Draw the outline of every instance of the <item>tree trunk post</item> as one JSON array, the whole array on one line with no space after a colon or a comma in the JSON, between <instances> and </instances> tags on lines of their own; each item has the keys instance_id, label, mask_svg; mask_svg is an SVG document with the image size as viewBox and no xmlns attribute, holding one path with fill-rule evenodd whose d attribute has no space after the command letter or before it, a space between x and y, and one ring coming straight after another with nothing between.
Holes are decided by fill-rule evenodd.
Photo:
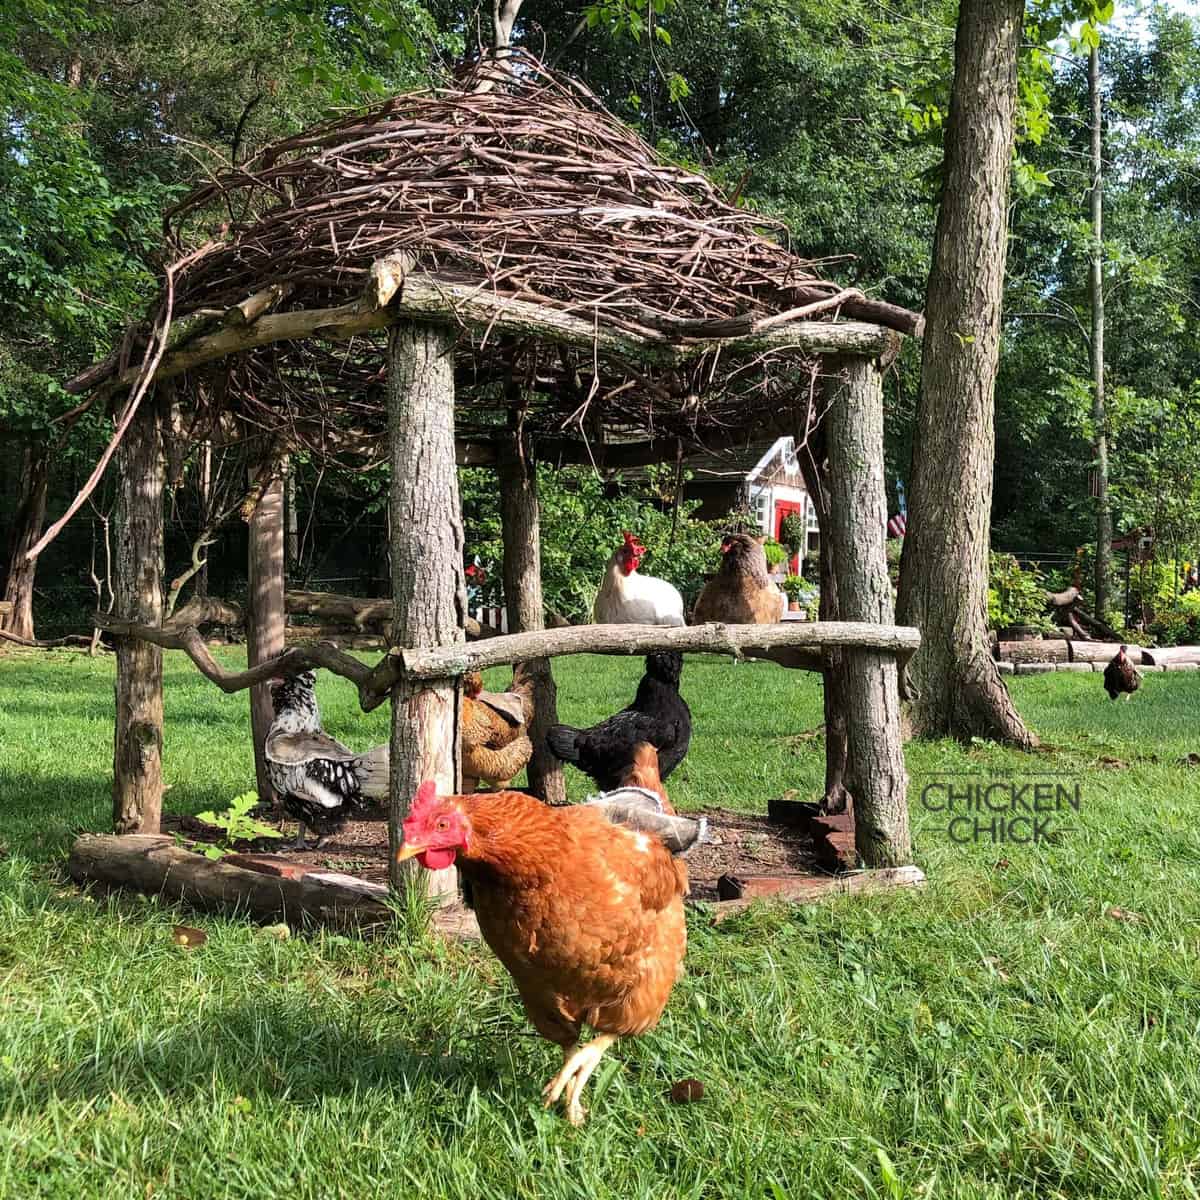
<instances>
[{"instance_id":1,"label":"tree trunk post","mask_svg":"<svg viewBox=\"0 0 1200 1200\"><path fill-rule=\"evenodd\" d=\"M1096 466L1096 515L1097 541L1095 563L1095 616L1106 621L1109 607L1109 588L1112 558L1112 521L1109 500L1109 473L1105 382L1105 344L1103 209L1103 114L1099 47L1092 46L1089 58L1089 93L1091 116L1091 197L1092 240L1089 283L1091 310L1090 364L1093 382L1094 451Z\"/></svg>"},{"instance_id":2,"label":"tree trunk post","mask_svg":"<svg viewBox=\"0 0 1200 1200\"><path fill-rule=\"evenodd\" d=\"M263 489L249 521L248 556L248 601L246 617L247 659L249 666L254 666L284 652L286 632L284 542L283 485L276 474ZM265 756L265 742L274 714L269 685L264 683L251 688L250 713L258 794L264 804L273 804L275 799L269 778ZM262 463L259 472L273 470L274 464Z\"/></svg>"},{"instance_id":3,"label":"tree trunk post","mask_svg":"<svg viewBox=\"0 0 1200 1200\"><path fill-rule=\"evenodd\" d=\"M830 502L828 534L837 584L839 618L888 624L895 620L886 556L887 509L884 475L882 384L876 363L863 358L825 359L822 389L826 412ZM848 648L843 653L848 743L847 777L854 804L857 850L867 867L890 867L909 863L911 854L896 655Z\"/></svg>"},{"instance_id":4,"label":"tree trunk post","mask_svg":"<svg viewBox=\"0 0 1200 1200\"><path fill-rule=\"evenodd\" d=\"M455 459L454 418L454 331L449 327L402 321L389 335L387 396L391 472L390 497L391 561L393 592L392 641L399 646L442 646L465 641L466 593L463 566L463 531ZM392 705L389 832L391 884L399 890L415 864L397 864L394 856L402 841L401 825L421 781L434 780L440 794L454 794L460 783L459 694L454 679L441 679L421 684L402 680L393 688ZM452 895L456 889L456 872L452 869L427 873L431 895Z\"/></svg>"},{"instance_id":5,"label":"tree trunk post","mask_svg":"<svg viewBox=\"0 0 1200 1200\"><path fill-rule=\"evenodd\" d=\"M527 632L544 628L544 610L541 580L540 521L536 469L518 435L502 452L497 466L501 501L503 548L503 581L509 633ZM529 787L545 802L559 805L567 800L562 764L549 750L545 739L546 731L557 722L556 689L549 659L536 659L523 664L534 682L534 717L528 733L535 749L527 768Z\"/></svg>"},{"instance_id":6,"label":"tree trunk post","mask_svg":"<svg viewBox=\"0 0 1200 1200\"><path fill-rule=\"evenodd\" d=\"M928 287L907 528L902 552L898 607L900 622L920 628L923 645L907 666L905 682L916 732L922 736L987 737L1028 749L1038 744L1013 705L991 654L986 625L989 535L995 456L995 394L1008 233L1008 199L1017 97L1017 69L1026 0L961 0L956 34L954 79L945 136L945 178Z\"/></svg>"},{"instance_id":7,"label":"tree trunk post","mask_svg":"<svg viewBox=\"0 0 1200 1200\"><path fill-rule=\"evenodd\" d=\"M2 598L14 606L7 617L0 616L0 627L18 637L32 641L35 637L33 602L36 562L26 556L40 538L45 517L51 465L49 448L31 441L25 448L22 458L19 499L13 521L9 547L9 565Z\"/></svg>"},{"instance_id":8,"label":"tree trunk post","mask_svg":"<svg viewBox=\"0 0 1200 1200\"><path fill-rule=\"evenodd\" d=\"M820 534L819 555L819 621L835 621L840 619L836 574L831 536L830 488L826 455L826 427L822 422L808 428L804 436L796 440L802 444L799 460L806 487L816 509ZM833 648L822 651L822 675L826 765L823 811L834 814L844 812L852 801L846 782L848 750L844 659L842 650Z\"/></svg>"},{"instance_id":9,"label":"tree trunk post","mask_svg":"<svg viewBox=\"0 0 1200 1200\"><path fill-rule=\"evenodd\" d=\"M115 515L114 594L117 616L157 627L162 621L164 556L163 529L163 496L164 476L161 413L153 395L144 402L117 449L118 481ZM162 648L134 637L116 638L116 709L114 735L113 820L115 833L159 833L161 819L163 722Z\"/></svg>"}]
</instances>

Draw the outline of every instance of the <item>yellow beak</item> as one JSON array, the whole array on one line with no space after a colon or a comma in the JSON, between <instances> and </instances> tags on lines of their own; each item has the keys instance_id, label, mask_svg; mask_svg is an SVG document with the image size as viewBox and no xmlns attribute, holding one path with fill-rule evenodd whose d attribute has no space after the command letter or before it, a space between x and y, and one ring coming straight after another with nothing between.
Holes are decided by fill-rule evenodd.
<instances>
[{"instance_id":1,"label":"yellow beak","mask_svg":"<svg viewBox=\"0 0 1200 1200\"><path fill-rule=\"evenodd\" d=\"M397 852L395 857L397 862L403 862L414 857L424 851L427 847L422 845L409 842L405 842Z\"/></svg>"}]
</instances>

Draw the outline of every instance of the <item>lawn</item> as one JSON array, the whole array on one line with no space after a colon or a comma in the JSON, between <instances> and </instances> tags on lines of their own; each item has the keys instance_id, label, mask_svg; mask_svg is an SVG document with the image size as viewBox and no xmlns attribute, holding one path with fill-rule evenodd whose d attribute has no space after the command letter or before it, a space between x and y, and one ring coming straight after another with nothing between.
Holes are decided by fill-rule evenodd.
<instances>
[{"instance_id":1,"label":"lawn","mask_svg":"<svg viewBox=\"0 0 1200 1200\"><path fill-rule=\"evenodd\" d=\"M686 972L657 1031L624 1043L592 1084L590 1125L577 1132L537 1103L558 1054L525 1026L508 978L483 949L394 936L373 944L325 934L283 940L238 921L185 914L210 934L204 947L186 952L170 939L181 911L144 899L94 901L65 882L61 863L73 831L108 826L112 661L65 655L0 658L0 1197L326 1198L425 1195L435 1197L1182 1197L1200 1193L1200 922L1197 769L1179 761L1200 748L1200 674L1152 674L1130 703L1109 704L1095 674L1018 678L1013 689L1020 709L1051 749L1035 756L935 742L908 746L917 859L931 879L927 889L806 908L754 911L716 927L694 914ZM813 794L823 771L820 739L795 737L821 721L817 681L770 666L695 659L686 666L683 689L696 717L692 752L671 783L681 807L758 807L791 786ZM225 697L172 655L167 658L167 806L192 812L226 802L252 782L243 697ZM1043 770L1080 789L1081 806L1039 845L957 844L920 798L931 781ZM634 661L570 658L556 666L563 719L587 722L625 704L640 670ZM358 714L349 684L323 677L319 691L329 730L360 748L385 737L387 713ZM673 1080L703 1079L704 1101L676 1108L662 1097Z\"/></svg>"}]
</instances>

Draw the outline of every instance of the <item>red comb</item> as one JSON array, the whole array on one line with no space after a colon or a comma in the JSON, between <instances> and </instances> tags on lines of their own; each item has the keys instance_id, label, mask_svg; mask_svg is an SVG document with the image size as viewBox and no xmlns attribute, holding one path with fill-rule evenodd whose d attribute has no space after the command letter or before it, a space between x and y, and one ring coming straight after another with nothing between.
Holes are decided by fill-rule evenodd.
<instances>
[{"instance_id":1,"label":"red comb","mask_svg":"<svg viewBox=\"0 0 1200 1200\"><path fill-rule=\"evenodd\" d=\"M436 806L438 798L437 793L437 786L435 782L427 780L420 785L410 807L409 813L405 823L410 820L422 818L428 811Z\"/></svg>"}]
</instances>

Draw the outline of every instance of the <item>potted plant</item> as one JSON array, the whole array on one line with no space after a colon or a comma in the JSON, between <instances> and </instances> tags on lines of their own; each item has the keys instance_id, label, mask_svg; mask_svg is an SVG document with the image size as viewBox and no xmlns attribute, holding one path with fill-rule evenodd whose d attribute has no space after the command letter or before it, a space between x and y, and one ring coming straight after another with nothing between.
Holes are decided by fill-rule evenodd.
<instances>
[{"instance_id":1,"label":"potted plant","mask_svg":"<svg viewBox=\"0 0 1200 1200\"><path fill-rule=\"evenodd\" d=\"M780 574L779 570L786 561L788 557L786 548L772 538L766 538L763 544L763 548L769 572L773 575Z\"/></svg>"},{"instance_id":2,"label":"potted plant","mask_svg":"<svg viewBox=\"0 0 1200 1200\"><path fill-rule=\"evenodd\" d=\"M788 611L798 611L801 607L801 601L808 589L802 576L791 574L786 577L780 585L788 600Z\"/></svg>"}]
</instances>

